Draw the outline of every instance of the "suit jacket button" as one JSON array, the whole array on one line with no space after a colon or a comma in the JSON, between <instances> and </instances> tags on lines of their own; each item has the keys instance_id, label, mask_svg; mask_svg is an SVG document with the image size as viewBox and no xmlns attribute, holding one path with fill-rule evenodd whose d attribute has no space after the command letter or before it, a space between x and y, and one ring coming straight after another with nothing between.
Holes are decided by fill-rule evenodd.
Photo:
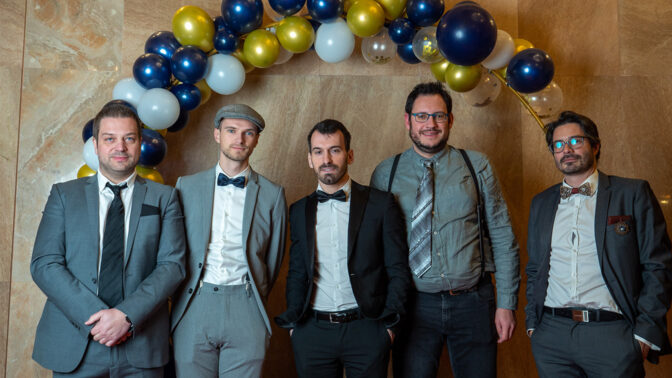
<instances>
[{"instance_id":1,"label":"suit jacket button","mask_svg":"<svg viewBox=\"0 0 672 378\"><path fill-rule=\"evenodd\" d=\"M218 287L214 287L213 291L214 289L214 291L218 291Z\"/></svg>"},{"instance_id":2,"label":"suit jacket button","mask_svg":"<svg viewBox=\"0 0 672 378\"><path fill-rule=\"evenodd\" d=\"M193 289L191 287L188 291L189 294L193 293Z\"/></svg>"},{"instance_id":3,"label":"suit jacket button","mask_svg":"<svg viewBox=\"0 0 672 378\"><path fill-rule=\"evenodd\" d=\"M97 284L97 279L96 278L92 278L92 282L93 284Z\"/></svg>"},{"instance_id":4,"label":"suit jacket button","mask_svg":"<svg viewBox=\"0 0 672 378\"><path fill-rule=\"evenodd\" d=\"M199 262L198 267L199 268L203 267L202 266L202 263Z\"/></svg>"}]
</instances>

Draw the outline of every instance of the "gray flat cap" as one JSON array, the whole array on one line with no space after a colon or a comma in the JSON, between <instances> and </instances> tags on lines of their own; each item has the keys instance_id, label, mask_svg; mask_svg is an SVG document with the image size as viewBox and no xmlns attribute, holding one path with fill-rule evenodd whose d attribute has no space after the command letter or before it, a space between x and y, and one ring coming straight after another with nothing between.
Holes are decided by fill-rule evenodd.
<instances>
[{"instance_id":1,"label":"gray flat cap","mask_svg":"<svg viewBox=\"0 0 672 378\"><path fill-rule=\"evenodd\" d=\"M229 104L219 109L216 114L214 121L215 128L219 127L221 120L225 118L238 119L243 119L251 122L256 125L260 132L264 130L265 124L263 117L252 108L244 104Z\"/></svg>"}]
</instances>

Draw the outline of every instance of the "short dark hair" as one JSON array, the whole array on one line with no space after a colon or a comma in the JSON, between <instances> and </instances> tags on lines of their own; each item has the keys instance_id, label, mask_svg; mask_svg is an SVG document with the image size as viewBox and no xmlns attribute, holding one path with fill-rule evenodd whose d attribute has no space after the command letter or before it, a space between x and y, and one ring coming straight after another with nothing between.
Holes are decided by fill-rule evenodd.
<instances>
[{"instance_id":1,"label":"short dark hair","mask_svg":"<svg viewBox=\"0 0 672 378\"><path fill-rule=\"evenodd\" d=\"M552 153L553 134L555 129L560 126L571 123L575 123L579 125L590 143L591 147L595 147L596 145L601 144L597 127L595 123L588 117L572 111L563 111L557 120L547 123L544 129L547 144ZM596 160L599 160L601 149L599 150L596 156Z\"/></svg>"},{"instance_id":2,"label":"short dark hair","mask_svg":"<svg viewBox=\"0 0 672 378\"><path fill-rule=\"evenodd\" d=\"M414 103L418 96L425 95L440 95L443 99L446 106L447 112L449 115L452 111L452 100L450 96L441 82L437 81L435 82L431 82L421 83L415 86L408 96L406 102L405 107L405 111L407 114L411 114Z\"/></svg>"},{"instance_id":3,"label":"short dark hair","mask_svg":"<svg viewBox=\"0 0 672 378\"><path fill-rule=\"evenodd\" d=\"M103 118L132 118L136 123L138 131L138 136L142 136L142 124L138 116L133 109L126 105L111 103L113 104L108 104L103 107L94 118L92 134L97 140L100 128L100 123Z\"/></svg>"},{"instance_id":4,"label":"short dark hair","mask_svg":"<svg viewBox=\"0 0 672 378\"><path fill-rule=\"evenodd\" d=\"M351 135L344 125L340 122L336 120L330 119L326 119L319 122L313 127L309 133L307 138L309 149L310 150L312 149L311 140L312 136L316 130L318 133L326 135L334 134L339 131L343 134L345 142L346 151L350 150Z\"/></svg>"}]
</instances>

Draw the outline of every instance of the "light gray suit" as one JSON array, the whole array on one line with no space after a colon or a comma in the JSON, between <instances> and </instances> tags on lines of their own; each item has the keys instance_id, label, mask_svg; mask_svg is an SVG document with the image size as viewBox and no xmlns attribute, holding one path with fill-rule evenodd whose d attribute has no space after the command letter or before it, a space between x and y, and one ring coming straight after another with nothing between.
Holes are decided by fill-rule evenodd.
<instances>
[{"instance_id":1,"label":"light gray suit","mask_svg":"<svg viewBox=\"0 0 672 378\"><path fill-rule=\"evenodd\" d=\"M242 225L242 238L241 242L247 261L252 291L269 336L271 328L266 309L267 297L277 277L284 253L286 237L286 201L283 188L250 169L246 187L246 192ZM190 176L180 177L176 185L184 211L188 250L187 267L187 278L176 293L171 320L171 328L173 332L188 311L200 311L190 307L203 274L210 237L215 185L215 167Z\"/></svg>"},{"instance_id":2,"label":"light gray suit","mask_svg":"<svg viewBox=\"0 0 672 378\"><path fill-rule=\"evenodd\" d=\"M41 365L56 372L71 372L79 365L90 341L89 334L92 327L84 324L91 315L108 307L97 295L99 243L99 199L97 175L53 185L38 230L30 266L33 280L48 297L37 330L32 357ZM185 276L184 259L185 249L183 219L176 191L172 188L136 176L133 192L130 219L124 261L124 299L116 308L125 313L135 326L135 334L119 347L123 350L129 363L136 368L154 368L164 366L169 358L169 320L167 299Z\"/></svg>"}]
</instances>

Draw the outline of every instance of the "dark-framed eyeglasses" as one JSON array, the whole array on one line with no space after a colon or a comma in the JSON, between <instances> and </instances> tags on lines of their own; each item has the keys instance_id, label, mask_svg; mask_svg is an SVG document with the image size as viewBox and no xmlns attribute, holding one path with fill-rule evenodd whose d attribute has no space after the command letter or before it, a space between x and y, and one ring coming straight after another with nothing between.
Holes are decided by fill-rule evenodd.
<instances>
[{"instance_id":1,"label":"dark-framed eyeglasses","mask_svg":"<svg viewBox=\"0 0 672 378\"><path fill-rule=\"evenodd\" d=\"M430 117L434 118L435 122L440 123L445 123L447 122L449 118L449 114L448 114L444 112L439 112L431 113L421 112L419 113L411 113L411 114L415 119L418 122L423 123L428 121Z\"/></svg>"},{"instance_id":2,"label":"dark-framed eyeglasses","mask_svg":"<svg viewBox=\"0 0 672 378\"><path fill-rule=\"evenodd\" d=\"M562 140L557 140L553 141L549 147L551 152L556 153L562 152L566 144L570 149L581 148L584 144L584 140L592 140L586 136L572 136Z\"/></svg>"}]
</instances>

